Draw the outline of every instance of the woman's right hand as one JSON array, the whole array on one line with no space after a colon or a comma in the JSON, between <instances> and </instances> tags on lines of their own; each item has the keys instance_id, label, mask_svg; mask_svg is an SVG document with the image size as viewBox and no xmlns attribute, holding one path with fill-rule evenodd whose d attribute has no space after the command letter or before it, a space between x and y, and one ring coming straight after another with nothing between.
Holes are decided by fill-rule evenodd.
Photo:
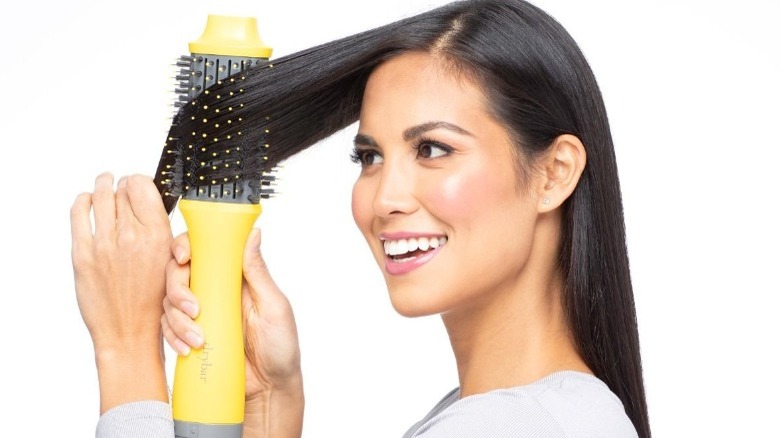
<instances>
[{"instance_id":1,"label":"woman's right hand","mask_svg":"<svg viewBox=\"0 0 780 438\"><path fill-rule=\"evenodd\" d=\"M301 436L303 405L303 395L299 345L296 325L290 303L272 279L260 252L260 231L254 228L248 237L243 256L242 308L246 359L246 408L244 428L244 436ZM182 355L188 355L191 348L200 348L207 337L193 320L199 312L198 301L189 288L189 277L190 245L188 235L184 233L176 238L171 246L174 258L167 266L166 295L163 302L165 312L161 320L163 334L169 345Z\"/></svg>"}]
</instances>

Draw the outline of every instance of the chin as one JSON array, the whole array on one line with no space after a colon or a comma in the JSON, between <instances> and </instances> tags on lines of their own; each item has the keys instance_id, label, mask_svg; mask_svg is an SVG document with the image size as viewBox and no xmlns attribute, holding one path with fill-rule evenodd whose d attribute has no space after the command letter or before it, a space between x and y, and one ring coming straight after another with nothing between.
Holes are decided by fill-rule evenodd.
<instances>
[{"instance_id":1,"label":"chin","mask_svg":"<svg viewBox=\"0 0 780 438\"><path fill-rule=\"evenodd\" d=\"M388 291L391 303L395 311L404 317L411 318L440 314L443 310L440 306L430 300L430 295L423 297L419 296L420 291L425 289L418 287L407 288L399 287L395 287L388 285Z\"/></svg>"}]
</instances>

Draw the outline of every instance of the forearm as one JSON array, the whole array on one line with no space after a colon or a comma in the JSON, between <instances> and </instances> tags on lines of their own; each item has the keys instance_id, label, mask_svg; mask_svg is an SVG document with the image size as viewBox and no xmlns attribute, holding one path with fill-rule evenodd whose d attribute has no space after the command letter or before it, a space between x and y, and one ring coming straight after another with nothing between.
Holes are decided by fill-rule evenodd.
<instances>
[{"instance_id":1,"label":"forearm","mask_svg":"<svg viewBox=\"0 0 780 438\"><path fill-rule=\"evenodd\" d=\"M163 354L160 342L149 342L142 346L124 345L117 347L95 347L95 354L100 390L100 409L101 415L112 408L123 404L137 401L152 400L168 402L168 397Z\"/></svg>"},{"instance_id":2,"label":"forearm","mask_svg":"<svg viewBox=\"0 0 780 438\"><path fill-rule=\"evenodd\" d=\"M243 438L301 438L303 421L304 399L302 379L297 378L289 387L265 392L247 403L245 413L244 431Z\"/></svg>"}]
</instances>

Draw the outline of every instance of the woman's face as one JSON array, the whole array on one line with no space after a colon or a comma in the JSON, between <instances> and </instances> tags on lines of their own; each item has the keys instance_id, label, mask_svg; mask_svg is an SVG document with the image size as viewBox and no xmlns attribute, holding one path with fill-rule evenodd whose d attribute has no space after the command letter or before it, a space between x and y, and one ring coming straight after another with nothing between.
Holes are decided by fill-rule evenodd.
<instances>
[{"instance_id":1,"label":"woman's face","mask_svg":"<svg viewBox=\"0 0 780 438\"><path fill-rule=\"evenodd\" d=\"M526 263L532 246L537 204L533 181L523 188L518 182L515 159L507 131L487 112L484 94L466 76L449 73L437 59L423 53L406 53L383 63L372 74L366 86L358 133L355 140L356 158L360 160L362 169L353 189L352 207L354 219L367 241L384 275L393 305L399 313L409 316L444 313L473 306L520 286L527 276Z\"/></svg>"}]
</instances>

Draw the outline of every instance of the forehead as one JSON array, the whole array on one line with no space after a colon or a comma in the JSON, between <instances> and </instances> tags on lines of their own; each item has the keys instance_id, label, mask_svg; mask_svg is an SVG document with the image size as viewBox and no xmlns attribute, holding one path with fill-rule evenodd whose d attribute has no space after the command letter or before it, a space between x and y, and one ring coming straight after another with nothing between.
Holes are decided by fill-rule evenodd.
<instances>
[{"instance_id":1,"label":"forehead","mask_svg":"<svg viewBox=\"0 0 780 438\"><path fill-rule=\"evenodd\" d=\"M422 121L445 120L451 123L471 125L489 117L484 94L474 81L454 68L450 63L438 57L422 52L409 52L397 56L379 65L370 76L365 90L360 120L362 124L387 123L389 117L398 122L415 123Z\"/></svg>"}]
</instances>

